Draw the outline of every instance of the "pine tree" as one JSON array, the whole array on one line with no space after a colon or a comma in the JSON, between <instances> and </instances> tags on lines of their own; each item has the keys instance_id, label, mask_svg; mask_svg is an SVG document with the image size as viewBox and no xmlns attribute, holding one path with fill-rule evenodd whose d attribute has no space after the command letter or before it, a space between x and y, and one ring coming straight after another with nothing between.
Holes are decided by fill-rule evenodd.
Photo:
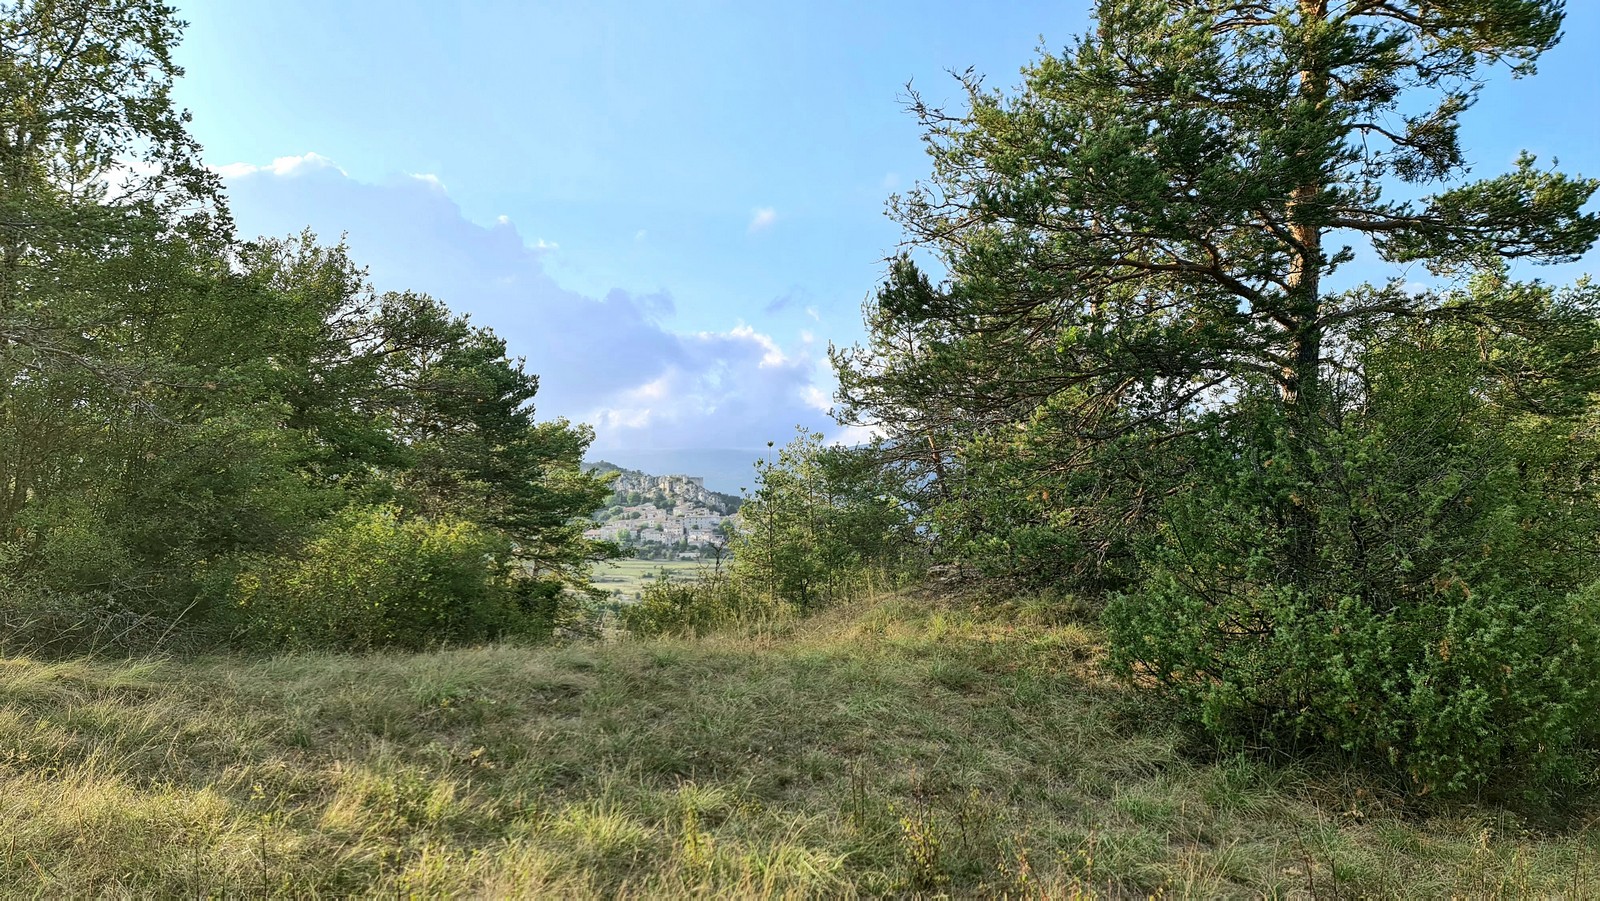
<instances>
[{"instance_id":1,"label":"pine tree","mask_svg":"<svg viewBox=\"0 0 1600 901\"><path fill-rule=\"evenodd\" d=\"M1571 261L1600 236L1600 217L1582 210L1598 183L1542 168L1528 155L1501 176L1468 183L1457 123L1496 66L1524 76L1559 37L1563 3L1552 0L1100 0L1093 31L1059 55L1045 55L1027 69L1021 90L1008 97L966 76L968 110L952 115L913 99L934 163L933 179L891 204L911 244L932 255L949 276L935 285L909 255L897 262L868 312L871 346L835 352L846 416L890 431L907 462L926 452L937 485L964 437L1044 417L1057 438L1055 462L1065 469L1104 462L1100 449L1133 435L1148 445L1182 433L1198 411L1229 410L1250 385L1269 384L1283 409L1287 465L1305 479L1329 409L1325 381L1334 334L1395 317L1474 314L1403 290L1400 281L1356 290L1329 290L1329 276L1361 254L1450 274L1502 260ZM1315 518L1287 491L1281 513L1293 535L1286 567L1304 577L1316 557Z\"/></svg>"}]
</instances>

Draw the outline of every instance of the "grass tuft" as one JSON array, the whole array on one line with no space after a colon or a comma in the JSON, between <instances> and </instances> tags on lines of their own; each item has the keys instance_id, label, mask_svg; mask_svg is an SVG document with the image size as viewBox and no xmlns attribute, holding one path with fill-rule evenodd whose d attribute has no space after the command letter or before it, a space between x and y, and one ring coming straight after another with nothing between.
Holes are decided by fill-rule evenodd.
<instances>
[{"instance_id":1,"label":"grass tuft","mask_svg":"<svg viewBox=\"0 0 1600 901\"><path fill-rule=\"evenodd\" d=\"M841 897L882 895L1037 898L1208 897L1600 897L1600 828L1529 822L1506 810L1409 802L1337 764L1277 764L1244 754L1195 756L1167 718L1104 676L1098 631L1038 598L983 609L897 597L799 622L759 626L697 640L627 641L537 649L498 645L411 655L287 655L268 659L0 661L0 896L142 896Z\"/></svg>"}]
</instances>

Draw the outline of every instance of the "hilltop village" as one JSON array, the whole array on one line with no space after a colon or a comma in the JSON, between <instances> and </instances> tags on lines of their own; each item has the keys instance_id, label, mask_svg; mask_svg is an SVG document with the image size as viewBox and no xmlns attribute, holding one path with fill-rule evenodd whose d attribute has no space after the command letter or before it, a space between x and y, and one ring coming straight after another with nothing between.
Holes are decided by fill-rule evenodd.
<instances>
[{"instance_id":1,"label":"hilltop village","mask_svg":"<svg viewBox=\"0 0 1600 901\"><path fill-rule=\"evenodd\" d=\"M617 473L612 485L613 491L606 506L593 514L594 526L584 533L587 538L617 541L630 556L646 559L697 559L720 552L735 525L740 498L705 488L702 477L683 475L655 475L624 469L602 461L590 468L596 473Z\"/></svg>"}]
</instances>

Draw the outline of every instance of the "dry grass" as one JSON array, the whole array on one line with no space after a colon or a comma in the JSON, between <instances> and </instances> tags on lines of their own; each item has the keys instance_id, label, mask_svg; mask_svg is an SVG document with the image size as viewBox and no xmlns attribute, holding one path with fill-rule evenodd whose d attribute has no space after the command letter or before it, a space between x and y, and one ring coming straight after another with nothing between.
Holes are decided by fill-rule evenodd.
<instances>
[{"instance_id":1,"label":"dry grass","mask_svg":"<svg viewBox=\"0 0 1600 901\"><path fill-rule=\"evenodd\" d=\"M261 660L70 662L0 660L0 896L455 895L510 897L841 897L882 894L1035 897L1600 897L1600 830L1532 825L1508 811L1479 807L1418 809L1349 773L1184 755L1178 733L1099 673L1096 632L1015 609L999 617L893 599L774 631L685 642L625 642L530 650L512 645L394 656L292 656Z\"/></svg>"}]
</instances>

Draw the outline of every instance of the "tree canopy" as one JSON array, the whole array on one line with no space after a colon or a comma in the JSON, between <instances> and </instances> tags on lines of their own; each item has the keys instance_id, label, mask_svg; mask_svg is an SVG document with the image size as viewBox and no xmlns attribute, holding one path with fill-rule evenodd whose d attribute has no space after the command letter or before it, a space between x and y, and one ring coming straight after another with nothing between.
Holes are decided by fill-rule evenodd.
<instances>
[{"instance_id":1,"label":"tree canopy","mask_svg":"<svg viewBox=\"0 0 1600 901\"><path fill-rule=\"evenodd\" d=\"M1528 155L1509 173L1469 183L1457 126L1494 66L1523 76L1558 38L1562 3L1525 0L1443 2L1106 0L1097 4L1093 32L1027 68L1020 90L1008 96L966 76L967 109L952 114L913 99L912 107L925 129L934 175L891 205L911 245L934 259L945 276L935 285L911 253L898 259L869 310L870 345L836 352L846 418L889 430L909 455L949 453L945 432L1021 421L1043 411L1066 440L1063 464L1088 463L1091 449L1137 432L1154 439L1180 433L1196 412L1229 407L1251 384L1270 383L1288 412L1289 447L1302 471L1328 409L1324 382L1346 332L1392 318L1477 313L1436 293L1409 291L1402 281L1332 290L1328 278L1363 253L1389 263L1419 262L1443 276L1522 257L1546 262L1575 260L1600 236L1600 217L1583 209L1599 183L1542 168ZM1310 566L1316 538L1304 521L1295 565Z\"/></svg>"},{"instance_id":2,"label":"tree canopy","mask_svg":"<svg viewBox=\"0 0 1600 901\"><path fill-rule=\"evenodd\" d=\"M964 109L943 111L911 96L932 162L932 177L890 204L907 242L867 307L868 343L833 351L845 420L884 434L871 453L896 472L939 554L981 576L1103 597L1114 663L1136 683L1162 685L1217 735L1328 742L1387 759L1426 788L1464 788L1512 771L1552 776L1597 739L1579 723L1592 698L1597 647L1594 429L1600 360L1600 299L1587 281L1565 289L1511 280L1509 263L1578 260L1600 236L1600 216L1588 208L1600 181L1564 174L1524 154L1509 172L1471 181L1458 126L1492 71L1525 77L1559 37L1564 7L1556 0L1099 0L1087 35L1028 66L1016 91L994 91L967 73ZM1360 285L1340 271L1359 259L1394 276ZM1430 274L1423 289L1402 278L1412 264Z\"/></svg>"},{"instance_id":3,"label":"tree canopy","mask_svg":"<svg viewBox=\"0 0 1600 901\"><path fill-rule=\"evenodd\" d=\"M172 58L182 26L171 7L152 0L23 0L0 7L0 451L0 616L21 635L89 628L124 637L142 628L167 636L180 620L226 636L369 644L464 638L523 628L552 628L588 583L588 564L615 551L581 536L585 516L609 494L605 482L580 469L592 433L585 427L533 418L537 381L498 337L423 294L376 292L342 245L322 245L311 235L243 242L234 235L217 176L207 169L170 92L181 71ZM356 579L381 620L359 621L334 599ZM318 609L367 625L284 631L289 619L316 621ZM453 581L459 596L417 591L428 580Z\"/></svg>"}]
</instances>

